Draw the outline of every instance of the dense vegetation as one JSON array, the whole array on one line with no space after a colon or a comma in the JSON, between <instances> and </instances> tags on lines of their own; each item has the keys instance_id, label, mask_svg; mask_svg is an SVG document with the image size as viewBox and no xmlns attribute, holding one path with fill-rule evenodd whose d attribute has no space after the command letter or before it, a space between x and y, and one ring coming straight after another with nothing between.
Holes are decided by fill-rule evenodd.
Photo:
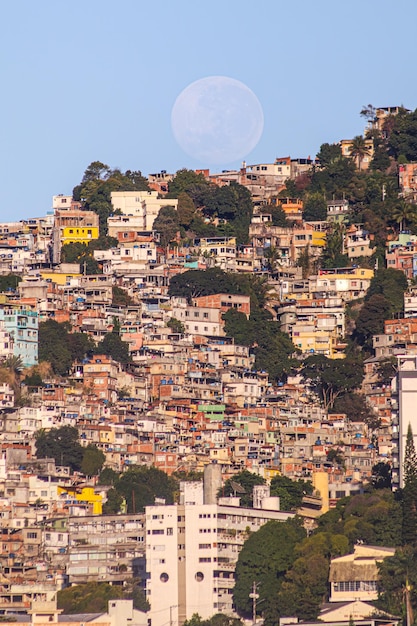
<instances>
[{"instance_id":1,"label":"dense vegetation","mask_svg":"<svg viewBox=\"0 0 417 626\"><path fill-rule=\"evenodd\" d=\"M335 508L319 518L316 530L308 537L300 519L296 518L281 522L270 522L249 536L239 556L236 572L236 584L234 590L234 601L241 617L251 617L252 603L249 597L254 579L259 583L258 591L260 595L259 609L267 625L275 623L280 616L294 614L300 619L308 620L317 619L321 603L326 600L328 589L328 578L330 559L350 552L357 541L370 545L391 546L400 546L402 542L402 506L388 489L380 489L341 500Z\"/></svg>"},{"instance_id":2,"label":"dense vegetation","mask_svg":"<svg viewBox=\"0 0 417 626\"><path fill-rule=\"evenodd\" d=\"M278 475L271 480L270 491L270 496L278 496L280 499L280 510L287 511L294 511L301 507L302 501L304 495L313 493L313 488L311 482L302 480L292 480L284 476ZM228 496L237 495L240 499L240 505L246 507L253 507L253 488L257 485L262 485L266 484L266 480L262 477L247 470L243 470L226 481L223 486L219 491L218 496ZM238 491L236 486L241 487Z\"/></svg>"},{"instance_id":3,"label":"dense vegetation","mask_svg":"<svg viewBox=\"0 0 417 626\"><path fill-rule=\"evenodd\" d=\"M103 339L96 345L88 333L72 332L71 325L67 322L60 323L50 319L39 324L39 361L49 363L54 374L64 376L68 374L75 361L81 362L84 358L93 356L93 354L103 354L110 357L124 365L130 362L129 348L127 343L121 339L119 325L115 323L111 332L106 333ZM117 291L115 291L113 297L119 298L116 302L121 301Z\"/></svg>"},{"instance_id":4,"label":"dense vegetation","mask_svg":"<svg viewBox=\"0 0 417 626\"><path fill-rule=\"evenodd\" d=\"M109 600L120 599L132 599L134 608L143 611L149 610L149 606L139 580L132 579L126 582L125 586L111 585L107 583L95 583L95 582L76 585L57 591L57 605L66 615L85 613L104 613L108 611L108 604Z\"/></svg>"},{"instance_id":5,"label":"dense vegetation","mask_svg":"<svg viewBox=\"0 0 417 626\"><path fill-rule=\"evenodd\" d=\"M233 309L224 314L226 334L234 338L236 343L250 347L255 357L255 369L259 371L267 371L273 381L279 380L285 377L296 363L292 357L296 350L288 335L280 330L280 325L265 307L267 296L267 285L265 279L252 275L242 275L225 272L219 268L212 268L204 271L198 270L191 270L173 277L170 283L169 295L183 297L190 301L195 297L217 293L243 294L250 296L251 311L249 319L242 313Z\"/></svg>"},{"instance_id":6,"label":"dense vegetation","mask_svg":"<svg viewBox=\"0 0 417 626\"><path fill-rule=\"evenodd\" d=\"M79 434L76 427L68 426L63 426L59 428L53 428L48 431L41 430L37 432L35 445L37 458L51 458L55 460L56 465L66 466L70 467L72 471L81 471L88 476L96 476L101 470L105 461L105 456L102 451L92 444L90 444L86 447L81 446L79 439Z\"/></svg>"},{"instance_id":7,"label":"dense vegetation","mask_svg":"<svg viewBox=\"0 0 417 626\"><path fill-rule=\"evenodd\" d=\"M118 168L112 169L107 165L98 161L94 161L88 166L84 173L81 183L74 188L73 193L74 200L82 202L83 207L96 213L99 217L100 236L107 236L107 219L113 212L111 201L111 191L145 191L149 190L147 179L143 177L140 171L127 171L123 174Z\"/></svg>"}]
</instances>

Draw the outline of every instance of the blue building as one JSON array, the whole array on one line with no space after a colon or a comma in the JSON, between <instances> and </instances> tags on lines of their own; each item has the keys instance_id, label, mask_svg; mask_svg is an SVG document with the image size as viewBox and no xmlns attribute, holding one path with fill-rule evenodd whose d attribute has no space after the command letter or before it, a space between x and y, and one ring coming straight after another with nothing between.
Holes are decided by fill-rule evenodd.
<instances>
[{"instance_id":1,"label":"blue building","mask_svg":"<svg viewBox=\"0 0 417 626\"><path fill-rule=\"evenodd\" d=\"M13 355L21 358L22 362L25 367L29 367L38 364L38 316L37 312L26 309L22 306L18 305L14 306L9 304L0 305L0 322L3 322L5 330L8 331L13 341Z\"/></svg>"}]
</instances>

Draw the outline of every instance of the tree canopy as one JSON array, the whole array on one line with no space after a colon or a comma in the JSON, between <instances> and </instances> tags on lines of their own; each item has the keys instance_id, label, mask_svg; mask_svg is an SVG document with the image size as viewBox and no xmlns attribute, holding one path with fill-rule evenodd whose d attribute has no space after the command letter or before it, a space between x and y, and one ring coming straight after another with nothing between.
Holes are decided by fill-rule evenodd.
<instances>
[{"instance_id":1,"label":"tree canopy","mask_svg":"<svg viewBox=\"0 0 417 626\"><path fill-rule=\"evenodd\" d=\"M127 513L136 513L143 512L146 506L154 504L156 498L163 498L168 505L174 503L174 495L178 488L178 481L173 477L169 476L164 472L154 467L138 466L130 466L128 470L117 476L113 475L109 476L106 469L101 473L100 480L100 484L109 484L103 481L110 481L114 486L114 492L111 497L112 501L112 506L118 505L120 511L120 506L123 499L127 503ZM106 512L119 512L117 511L110 511L108 506Z\"/></svg>"},{"instance_id":2,"label":"tree canopy","mask_svg":"<svg viewBox=\"0 0 417 626\"><path fill-rule=\"evenodd\" d=\"M357 359L347 357L344 359L330 359L322 355L311 355L305 359L301 372L305 380L308 380L312 388L317 393L326 409L332 408L337 398L342 395L356 389L361 385L364 375L362 366L358 363Z\"/></svg>"},{"instance_id":3,"label":"tree canopy","mask_svg":"<svg viewBox=\"0 0 417 626\"><path fill-rule=\"evenodd\" d=\"M287 511L295 511L301 507L304 495L309 495L313 493L313 487L311 482L302 480L303 479L294 480L282 475L276 475L271 481L270 490L271 496L278 496L280 499L280 510Z\"/></svg>"},{"instance_id":4,"label":"tree canopy","mask_svg":"<svg viewBox=\"0 0 417 626\"><path fill-rule=\"evenodd\" d=\"M258 583L259 600L258 605L260 610L264 616L266 624L274 624L276 619L282 614L279 603L279 592L287 572L295 560L295 546L307 536L300 520L296 519L283 522L271 521L260 528L257 532L250 535L239 554L235 575L236 581L233 593L233 600L239 615L248 619L252 614L252 602L250 595L254 580Z\"/></svg>"},{"instance_id":5,"label":"tree canopy","mask_svg":"<svg viewBox=\"0 0 417 626\"><path fill-rule=\"evenodd\" d=\"M135 609L143 611L149 610L149 605L145 598L144 593L139 585L140 581L132 579L123 587L106 583L99 583L93 582L74 585L58 591L57 596L57 608L62 609L65 614L96 613L103 613L108 611L108 601L116 599L133 599L133 605Z\"/></svg>"},{"instance_id":6,"label":"tree canopy","mask_svg":"<svg viewBox=\"0 0 417 626\"><path fill-rule=\"evenodd\" d=\"M72 364L76 360L80 361L89 353L94 349L94 343L87 333L71 333L71 326L68 322L59 323L54 320L50 319L39 324L39 346L38 350L39 360L49 362L54 373L62 376L68 374Z\"/></svg>"},{"instance_id":7,"label":"tree canopy","mask_svg":"<svg viewBox=\"0 0 417 626\"><path fill-rule=\"evenodd\" d=\"M63 426L59 428L53 428L46 432L43 430L37 432L35 444L37 458L53 458L58 466L68 466L74 471L80 471L83 461L84 451L79 441L79 436L77 428L70 426Z\"/></svg>"},{"instance_id":8,"label":"tree canopy","mask_svg":"<svg viewBox=\"0 0 417 626\"><path fill-rule=\"evenodd\" d=\"M240 497L240 505L244 507L253 507L253 489L255 485L264 485L266 481L262 477L247 470L242 470L242 471L234 475L233 478L227 480L219 491L218 496L229 496L236 495ZM235 485L239 485L243 490L243 492L236 492Z\"/></svg>"},{"instance_id":9,"label":"tree canopy","mask_svg":"<svg viewBox=\"0 0 417 626\"><path fill-rule=\"evenodd\" d=\"M73 193L74 200L81 201L85 209L97 213L99 217L100 235L107 235L107 220L113 210L111 202L111 191L149 191L148 180L142 176L140 171L135 171L127 170L124 174L118 168L112 169L107 165L99 161L95 161L90 164L85 171L81 183L74 188Z\"/></svg>"}]
</instances>

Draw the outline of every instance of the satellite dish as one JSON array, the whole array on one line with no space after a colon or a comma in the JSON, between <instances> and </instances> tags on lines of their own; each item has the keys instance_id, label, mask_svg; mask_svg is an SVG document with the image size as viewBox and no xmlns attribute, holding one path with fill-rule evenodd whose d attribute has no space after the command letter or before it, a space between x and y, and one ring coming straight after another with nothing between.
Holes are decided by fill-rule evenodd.
<instances>
[{"instance_id":1,"label":"satellite dish","mask_svg":"<svg viewBox=\"0 0 417 626\"><path fill-rule=\"evenodd\" d=\"M245 489L238 483L234 481L231 480L230 483L231 486L236 495L236 493L238 493L242 494L246 493Z\"/></svg>"}]
</instances>

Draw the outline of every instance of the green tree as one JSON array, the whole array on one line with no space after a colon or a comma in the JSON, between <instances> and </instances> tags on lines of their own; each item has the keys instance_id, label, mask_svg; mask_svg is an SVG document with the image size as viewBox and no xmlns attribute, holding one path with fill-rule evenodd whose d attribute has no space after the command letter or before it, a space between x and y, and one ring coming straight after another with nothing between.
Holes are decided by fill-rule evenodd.
<instances>
[{"instance_id":1,"label":"green tree","mask_svg":"<svg viewBox=\"0 0 417 626\"><path fill-rule=\"evenodd\" d=\"M125 366L131 361L128 343L122 340L117 332L114 331L106 334L101 342L97 346L95 350L95 354L103 354L110 357Z\"/></svg>"},{"instance_id":2,"label":"green tree","mask_svg":"<svg viewBox=\"0 0 417 626\"><path fill-rule=\"evenodd\" d=\"M75 200L82 201L85 209L93 211L99 216L100 236L107 236L107 219L113 211L111 200L111 191L148 191L149 187L145 178L142 177L140 172L133 172L129 170L124 174L118 169L112 169L107 165L99 161L95 161L88 166L80 184L75 187L73 191L73 196Z\"/></svg>"},{"instance_id":3,"label":"green tree","mask_svg":"<svg viewBox=\"0 0 417 626\"><path fill-rule=\"evenodd\" d=\"M341 160L343 158L341 148L339 144L333 144L325 143L321 145L319 152L318 152L315 158L319 161L321 168L327 168Z\"/></svg>"},{"instance_id":4,"label":"green tree","mask_svg":"<svg viewBox=\"0 0 417 626\"><path fill-rule=\"evenodd\" d=\"M250 346L253 342L253 323L248 319L246 315L232 308L226 312L228 313L223 314L223 319L225 323L224 329L227 336L232 337L238 345L243 345Z\"/></svg>"},{"instance_id":5,"label":"green tree","mask_svg":"<svg viewBox=\"0 0 417 626\"><path fill-rule=\"evenodd\" d=\"M172 242L179 230L179 224L177 210L172 206L162 206L157 217L154 219L153 230L157 231L160 235L160 241L163 248L167 250L170 242Z\"/></svg>"},{"instance_id":6,"label":"green tree","mask_svg":"<svg viewBox=\"0 0 417 626\"><path fill-rule=\"evenodd\" d=\"M22 280L22 277L11 273L7 274L9 275L0 276L0 292L13 291L17 289L19 284Z\"/></svg>"},{"instance_id":7,"label":"green tree","mask_svg":"<svg viewBox=\"0 0 417 626\"><path fill-rule=\"evenodd\" d=\"M340 396L335 400L332 409L328 412L335 413L345 414L351 422L363 422L368 424L373 423L373 419L375 419L375 414L372 408L366 400L365 396L360 393L347 393Z\"/></svg>"},{"instance_id":8,"label":"green tree","mask_svg":"<svg viewBox=\"0 0 417 626\"><path fill-rule=\"evenodd\" d=\"M300 254L296 262L296 267L301 267L302 271L302 278L307 279L311 274L313 270L314 264L315 266L314 260L310 252L309 245L307 244Z\"/></svg>"},{"instance_id":9,"label":"green tree","mask_svg":"<svg viewBox=\"0 0 417 626\"><path fill-rule=\"evenodd\" d=\"M387 462L381 461L374 465L372 469L372 476L371 483L374 489L391 489L392 485L392 474L391 465Z\"/></svg>"},{"instance_id":10,"label":"green tree","mask_svg":"<svg viewBox=\"0 0 417 626\"><path fill-rule=\"evenodd\" d=\"M288 615L292 611L301 620L316 620L320 611L321 605L327 600L330 558L347 553L349 545L347 539L342 535L334 535L330 533L319 532L303 540L295 549L295 560L287 572L278 595L282 614Z\"/></svg>"},{"instance_id":11,"label":"green tree","mask_svg":"<svg viewBox=\"0 0 417 626\"><path fill-rule=\"evenodd\" d=\"M387 612L392 615L403 616L403 624L406 624L406 587L409 594L410 604L413 610L417 610L417 552L415 546L405 546L405 547L397 549L395 555L387 558L378 564L379 574L379 595L377 604L377 608Z\"/></svg>"},{"instance_id":12,"label":"green tree","mask_svg":"<svg viewBox=\"0 0 417 626\"><path fill-rule=\"evenodd\" d=\"M154 504L156 497L165 499L167 504L172 504L174 500L174 494L178 488L178 483L174 478L169 476L164 472L154 467L136 466L132 466L125 472L120 477L115 486L116 491L125 499L129 513L134 513L143 512L145 507Z\"/></svg>"},{"instance_id":13,"label":"green tree","mask_svg":"<svg viewBox=\"0 0 417 626\"><path fill-rule=\"evenodd\" d=\"M417 456L415 448L413 432L409 422L407 432L403 466L404 486L402 493L403 517L403 528L402 537L404 545L415 545L417 542Z\"/></svg>"},{"instance_id":14,"label":"green tree","mask_svg":"<svg viewBox=\"0 0 417 626\"><path fill-rule=\"evenodd\" d=\"M228 497L236 494L240 499L241 506L246 507L253 507L253 488L257 485L264 485L266 481L264 478L247 470L243 470L236 474L230 479L227 480L224 485L219 491L218 495L219 497L224 496ZM243 492L240 491L235 487L239 485Z\"/></svg>"},{"instance_id":15,"label":"green tree","mask_svg":"<svg viewBox=\"0 0 417 626\"><path fill-rule=\"evenodd\" d=\"M383 333L384 329L384 320L389 319L391 308L390 303L384 295L380 294L374 294L365 302L360 311L355 323L355 330L353 334L354 339L364 348L369 352L373 351L372 343L372 339L374 335Z\"/></svg>"},{"instance_id":16,"label":"green tree","mask_svg":"<svg viewBox=\"0 0 417 626\"><path fill-rule=\"evenodd\" d=\"M90 477L97 476L100 472L106 459L105 454L98 448L94 444L89 444L84 450L83 456L81 464L81 470L83 474Z\"/></svg>"},{"instance_id":17,"label":"green tree","mask_svg":"<svg viewBox=\"0 0 417 626\"><path fill-rule=\"evenodd\" d=\"M117 492L115 488L111 488L107 493L107 499L103 506L103 514L107 515L108 514L117 514L121 512L122 506L124 502L123 496Z\"/></svg>"},{"instance_id":18,"label":"green tree","mask_svg":"<svg viewBox=\"0 0 417 626\"><path fill-rule=\"evenodd\" d=\"M368 545L389 546L396 547L401 544L402 528L402 508L397 496L388 489L378 489L363 494L359 494L339 501L334 509L323 515L318 520L318 527L316 532L328 532L336 535L341 534L345 536L349 543L349 549L353 548L354 544L359 541Z\"/></svg>"},{"instance_id":19,"label":"green tree","mask_svg":"<svg viewBox=\"0 0 417 626\"><path fill-rule=\"evenodd\" d=\"M98 483L101 485L114 486L117 482L119 477L119 473L109 467L105 467L99 474Z\"/></svg>"},{"instance_id":20,"label":"green tree","mask_svg":"<svg viewBox=\"0 0 417 626\"><path fill-rule=\"evenodd\" d=\"M67 338L66 338L69 351L71 356L72 362L77 361L81 361L89 354L93 351L95 346L94 342L90 336L83 332L79 333L68 333Z\"/></svg>"},{"instance_id":21,"label":"green tree","mask_svg":"<svg viewBox=\"0 0 417 626\"><path fill-rule=\"evenodd\" d=\"M283 522L271 521L264 525L256 532L251 534L245 543L239 555L235 573L236 581L233 593L233 600L238 614L242 617L249 618L252 614L252 602L250 595L254 581L258 583L259 600L258 605L263 614L267 626L275 624L282 613L278 595L287 572L295 560L295 547L307 535L300 520L296 518Z\"/></svg>"},{"instance_id":22,"label":"green tree","mask_svg":"<svg viewBox=\"0 0 417 626\"><path fill-rule=\"evenodd\" d=\"M79 436L77 428L69 426L63 426L59 428L53 428L48 431L41 430L36 433L35 445L37 458L53 458L56 464L62 466L68 466L74 471L80 471L82 462L84 451L79 441Z\"/></svg>"},{"instance_id":23,"label":"green tree","mask_svg":"<svg viewBox=\"0 0 417 626\"><path fill-rule=\"evenodd\" d=\"M228 616L222 613L219 613L212 616L211 618L204 620L197 614L193 614L192 617L184 622L184 626L243 626L243 623L240 619Z\"/></svg>"},{"instance_id":24,"label":"green tree","mask_svg":"<svg viewBox=\"0 0 417 626\"><path fill-rule=\"evenodd\" d=\"M111 585L108 583L98 583L94 582L75 585L58 591L57 596L57 606L66 614L70 615L84 613L105 613L108 609L108 604L110 600L121 599L133 599L133 608L145 612L149 610L149 604L146 600L143 589L140 585L141 581L135 577L124 581L124 586Z\"/></svg>"},{"instance_id":25,"label":"green tree","mask_svg":"<svg viewBox=\"0 0 417 626\"><path fill-rule=\"evenodd\" d=\"M393 356L384 359L380 361L376 369L376 372L378 376L378 380L381 384L386 386L391 384L392 379L394 378L397 372L397 359Z\"/></svg>"},{"instance_id":26,"label":"green tree","mask_svg":"<svg viewBox=\"0 0 417 626\"><path fill-rule=\"evenodd\" d=\"M304 200L303 219L305 221L326 221L327 217L327 203L325 197L319 192L315 192L307 195L306 199Z\"/></svg>"},{"instance_id":27,"label":"green tree","mask_svg":"<svg viewBox=\"0 0 417 626\"><path fill-rule=\"evenodd\" d=\"M398 160L400 156L404 156L409 163L417 160L417 110L410 112L403 108L397 115L393 117L391 130L388 141L388 148L389 154Z\"/></svg>"},{"instance_id":28,"label":"green tree","mask_svg":"<svg viewBox=\"0 0 417 626\"><path fill-rule=\"evenodd\" d=\"M175 318L170 318L167 323L167 326L175 333L184 334L185 331L185 327L183 323L179 320Z\"/></svg>"},{"instance_id":29,"label":"green tree","mask_svg":"<svg viewBox=\"0 0 417 626\"><path fill-rule=\"evenodd\" d=\"M196 172L184 168L177 171L175 176L168 186L169 189L168 198L179 198L180 193L186 193L194 200L202 190L207 188L211 185L204 177L202 173L197 174Z\"/></svg>"},{"instance_id":30,"label":"green tree","mask_svg":"<svg viewBox=\"0 0 417 626\"><path fill-rule=\"evenodd\" d=\"M328 144L323 144L317 156L320 161L320 167L314 166L311 178L311 183L309 189L309 193L319 192L327 197L325 198L342 197L344 193L346 197L350 197L352 192L351 186L356 174L355 164L351 159L343 157L340 146L332 146Z\"/></svg>"},{"instance_id":31,"label":"green tree","mask_svg":"<svg viewBox=\"0 0 417 626\"><path fill-rule=\"evenodd\" d=\"M398 224L400 231L404 231L408 224L415 222L417 218L417 207L416 205L404 200L399 200L395 205L392 210L391 215L391 220Z\"/></svg>"},{"instance_id":32,"label":"green tree","mask_svg":"<svg viewBox=\"0 0 417 626\"><path fill-rule=\"evenodd\" d=\"M294 480L282 475L277 475L271 480L270 491L272 496L278 496L280 499L280 510L289 511L295 511L301 507L304 495L311 494L313 493L313 487L310 481L305 481L301 479Z\"/></svg>"},{"instance_id":33,"label":"green tree","mask_svg":"<svg viewBox=\"0 0 417 626\"><path fill-rule=\"evenodd\" d=\"M279 249L274 246L270 246L264 249L264 257L267 263L267 268L269 272L272 276L276 275L279 269L280 265L280 261L281 257L280 256Z\"/></svg>"},{"instance_id":34,"label":"green tree","mask_svg":"<svg viewBox=\"0 0 417 626\"><path fill-rule=\"evenodd\" d=\"M211 295L216 293L247 294L247 289L242 288L238 278L230 275L217 267L204 270L190 270L181 274L177 274L171 278L168 292L171 297L174 296L185 297L190 303L192 298L204 295Z\"/></svg>"},{"instance_id":35,"label":"green tree","mask_svg":"<svg viewBox=\"0 0 417 626\"><path fill-rule=\"evenodd\" d=\"M369 301L374 294L379 294L384 296L390 304L390 315L394 315L399 312L402 311L404 302L404 293L408 287L407 279L405 275L402 271L390 268L386 269L381 269L377 271L371 281L369 289L364 300Z\"/></svg>"},{"instance_id":36,"label":"green tree","mask_svg":"<svg viewBox=\"0 0 417 626\"><path fill-rule=\"evenodd\" d=\"M365 139L362 135L358 135L353 138L349 151L352 158L354 159L359 170L361 170L362 162L365 157L370 155L370 150L367 143Z\"/></svg>"},{"instance_id":37,"label":"green tree","mask_svg":"<svg viewBox=\"0 0 417 626\"><path fill-rule=\"evenodd\" d=\"M64 263L79 263L81 272L88 275L101 273L101 268L93 255L93 251L85 244L80 242L75 242L71 243L68 243L62 246L61 251L61 261Z\"/></svg>"},{"instance_id":38,"label":"green tree","mask_svg":"<svg viewBox=\"0 0 417 626\"><path fill-rule=\"evenodd\" d=\"M64 375L68 373L72 364L72 357L68 342L68 337L70 326L66 323L59 323L54 320L49 319L39 324L38 349L38 357L40 362L45 361L49 362L54 373L60 375Z\"/></svg>"},{"instance_id":39,"label":"green tree","mask_svg":"<svg viewBox=\"0 0 417 626\"><path fill-rule=\"evenodd\" d=\"M326 243L322 253L322 260L323 266L327 268L344 267L350 266L350 262L348 256L344 252L344 238L345 234L344 227L336 223L327 234Z\"/></svg>"},{"instance_id":40,"label":"green tree","mask_svg":"<svg viewBox=\"0 0 417 626\"><path fill-rule=\"evenodd\" d=\"M196 208L192 199L186 192L182 192L178 194L177 217L179 225L185 229L189 228L196 214Z\"/></svg>"},{"instance_id":41,"label":"green tree","mask_svg":"<svg viewBox=\"0 0 417 626\"><path fill-rule=\"evenodd\" d=\"M329 359L322 355L312 355L305 359L301 372L304 379L309 381L312 387L320 397L325 409L332 408L336 399L341 395L352 391L356 389L361 385L364 375L362 366L357 360L346 357L345 359L335 360Z\"/></svg>"},{"instance_id":42,"label":"green tree","mask_svg":"<svg viewBox=\"0 0 417 626\"><path fill-rule=\"evenodd\" d=\"M41 375L38 371L34 370L24 378L22 383L28 387L43 387L44 385L43 380Z\"/></svg>"}]
</instances>

